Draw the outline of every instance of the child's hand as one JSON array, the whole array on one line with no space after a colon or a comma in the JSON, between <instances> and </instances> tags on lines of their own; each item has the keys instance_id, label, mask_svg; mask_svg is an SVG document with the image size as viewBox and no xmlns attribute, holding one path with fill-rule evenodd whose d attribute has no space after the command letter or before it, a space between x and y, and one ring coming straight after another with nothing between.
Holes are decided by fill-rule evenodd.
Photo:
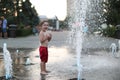
<instances>
[{"instance_id":1,"label":"child's hand","mask_svg":"<svg viewBox=\"0 0 120 80\"><path fill-rule=\"evenodd\" d=\"M48 36L48 41L50 41L52 37L52 34L50 33L48 33L47 38Z\"/></svg>"}]
</instances>

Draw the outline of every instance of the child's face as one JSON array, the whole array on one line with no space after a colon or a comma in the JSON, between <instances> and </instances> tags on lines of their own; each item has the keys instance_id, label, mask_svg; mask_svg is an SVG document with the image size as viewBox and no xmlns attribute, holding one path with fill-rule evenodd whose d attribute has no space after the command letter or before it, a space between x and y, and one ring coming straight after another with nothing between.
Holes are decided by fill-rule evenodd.
<instances>
[{"instance_id":1,"label":"child's face","mask_svg":"<svg viewBox=\"0 0 120 80\"><path fill-rule=\"evenodd\" d=\"M42 26L43 31L44 30L47 30L48 29L49 23L48 22L44 22Z\"/></svg>"}]
</instances>

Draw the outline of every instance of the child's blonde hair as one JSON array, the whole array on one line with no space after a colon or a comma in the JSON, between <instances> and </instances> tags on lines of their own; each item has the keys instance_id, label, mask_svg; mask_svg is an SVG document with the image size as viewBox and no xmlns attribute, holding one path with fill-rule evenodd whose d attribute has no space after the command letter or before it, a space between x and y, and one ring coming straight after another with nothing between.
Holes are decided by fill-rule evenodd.
<instances>
[{"instance_id":1,"label":"child's blonde hair","mask_svg":"<svg viewBox=\"0 0 120 80\"><path fill-rule=\"evenodd\" d=\"M44 20L40 22L39 25L41 28L42 26L45 22L46 22L50 23L47 21L49 20Z\"/></svg>"}]
</instances>

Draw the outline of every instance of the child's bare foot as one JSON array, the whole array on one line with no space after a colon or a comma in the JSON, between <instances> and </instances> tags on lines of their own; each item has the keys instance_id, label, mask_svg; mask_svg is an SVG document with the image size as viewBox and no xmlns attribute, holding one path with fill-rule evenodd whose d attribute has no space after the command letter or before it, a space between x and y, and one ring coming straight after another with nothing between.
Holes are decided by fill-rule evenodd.
<instances>
[{"instance_id":1,"label":"child's bare foot","mask_svg":"<svg viewBox=\"0 0 120 80\"><path fill-rule=\"evenodd\" d=\"M47 75L48 73L44 71L42 71L41 74L43 75Z\"/></svg>"},{"instance_id":2,"label":"child's bare foot","mask_svg":"<svg viewBox=\"0 0 120 80\"><path fill-rule=\"evenodd\" d=\"M51 71L46 70L46 73L50 73Z\"/></svg>"}]
</instances>

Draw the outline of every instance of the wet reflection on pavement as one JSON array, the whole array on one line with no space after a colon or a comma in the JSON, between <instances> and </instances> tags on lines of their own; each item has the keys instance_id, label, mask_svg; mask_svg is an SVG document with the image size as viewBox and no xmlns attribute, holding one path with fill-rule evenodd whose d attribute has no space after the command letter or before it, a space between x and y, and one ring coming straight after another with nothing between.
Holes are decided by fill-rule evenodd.
<instances>
[{"instance_id":1,"label":"wet reflection on pavement","mask_svg":"<svg viewBox=\"0 0 120 80\"><path fill-rule=\"evenodd\" d=\"M13 66L14 74L13 74L16 79L19 80L67 80L70 75L74 74L76 70L75 69L72 65L76 62L73 61L75 61L72 55L73 54L68 54L69 52L67 49L67 47L57 47L51 46L51 48L50 46L48 50L49 52L49 57L47 65L48 72L49 71L51 72L47 75L41 75L40 72L40 63L39 52L39 48L36 49L31 51L32 50L26 51L22 50L18 53L17 54L14 50L14 52L11 52L11 54L13 61ZM4 76L4 68L3 59L0 59L0 76ZM30 63L32 64L29 65L25 65L27 57L28 58L30 59ZM1 54L2 56L2 53Z\"/></svg>"},{"instance_id":2,"label":"wet reflection on pavement","mask_svg":"<svg viewBox=\"0 0 120 80\"><path fill-rule=\"evenodd\" d=\"M60 47L50 46L48 49L49 53L49 57L47 65L47 70L51 72L47 75L41 75L40 72L40 63L39 52L39 48L36 49L20 50L19 53L16 53L16 50L12 51L10 51L13 61L13 68L14 72L13 76L16 78L11 80L63 80L76 79L77 75L76 55L74 51L74 49L67 47L69 46L64 46ZM120 62L120 58L115 58L111 57L107 51L93 51L86 54L85 52L82 52L81 60L82 66L83 64L82 78L85 78L85 80L119 80L120 78L118 75L120 74L120 67L119 69ZM1 51L0 56L0 77L3 76L4 76L4 65L2 53ZM30 65L29 63L27 66L26 61L28 57L30 61Z\"/></svg>"}]
</instances>

